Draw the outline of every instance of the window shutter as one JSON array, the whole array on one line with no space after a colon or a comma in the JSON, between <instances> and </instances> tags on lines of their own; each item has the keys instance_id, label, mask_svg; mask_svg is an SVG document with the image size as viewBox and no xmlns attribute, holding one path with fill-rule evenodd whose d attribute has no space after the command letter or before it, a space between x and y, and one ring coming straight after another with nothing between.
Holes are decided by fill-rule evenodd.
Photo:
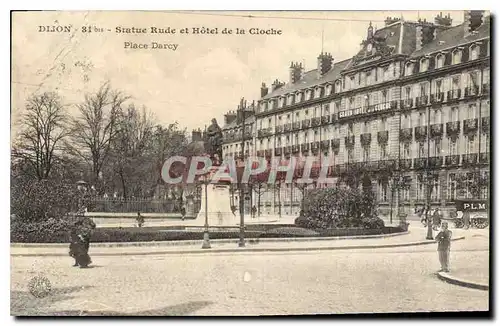
<instances>
[{"instance_id":1,"label":"window shutter","mask_svg":"<svg viewBox=\"0 0 500 326\"><path fill-rule=\"evenodd\" d=\"M420 60L416 60L416 62L414 64L413 74L415 74L419 72Z\"/></svg>"}]
</instances>

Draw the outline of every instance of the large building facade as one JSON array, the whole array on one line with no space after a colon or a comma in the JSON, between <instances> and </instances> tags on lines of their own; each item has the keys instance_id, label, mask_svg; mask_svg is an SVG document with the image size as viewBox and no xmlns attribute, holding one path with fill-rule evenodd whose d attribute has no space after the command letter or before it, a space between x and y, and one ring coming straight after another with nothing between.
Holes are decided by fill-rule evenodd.
<instances>
[{"instance_id":1,"label":"large building facade","mask_svg":"<svg viewBox=\"0 0 500 326\"><path fill-rule=\"evenodd\" d=\"M269 89L263 83L260 96L248 121L248 152L242 153L230 133L241 129L241 120L226 121L224 132L226 141L223 147L224 156L242 157L252 155L269 157L314 156L319 160L328 159L332 167L329 175L335 179L350 169L371 171L370 183L379 201L381 214L387 216L394 206L407 213L412 212L414 207L428 202L447 211L454 206L454 201L461 198L489 198L490 102L490 18L484 11L466 11L464 15L464 24L453 26L449 15L436 17L434 23L388 18L384 27L375 31L370 24L359 52L351 58L337 62L328 52L318 55L316 69L308 71L299 63L291 63L288 83L275 80ZM266 185L262 193L252 195L252 203L260 202L259 212L267 214L298 215L303 192L292 184ZM378 170L395 172L388 178L377 174Z\"/></svg>"}]
</instances>

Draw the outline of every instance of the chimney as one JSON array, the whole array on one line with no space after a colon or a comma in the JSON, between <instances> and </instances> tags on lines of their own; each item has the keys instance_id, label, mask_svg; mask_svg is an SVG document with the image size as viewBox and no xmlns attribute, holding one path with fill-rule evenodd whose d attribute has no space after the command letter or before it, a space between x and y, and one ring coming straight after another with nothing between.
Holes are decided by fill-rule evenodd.
<instances>
[{"instance_id":1,"label":"chimney","mask_svg":"<svg viewBox=\"0 0 500 326\"><path fill-rule=\"evenodd\" d=\"M391 17L387 17L384 22L385 22L385 26L391 25L392 24L400 20L400 18Z\"/></svg>"},{"instance_id":2,"label":"chimney","mask_svg":"<svg viewBox=\"0 0 500 326\"><path fill-rule=\"evenodd\" d=\"M304 68L302 65L302 63L295 62L294 64L292 61L289 69L290 75L289 80L291 84L295 83L301 79L303 78L304 72Z\"/></svg>"},{"instance_id":3,"label":"chimney","mask_svg":"<svg viewBox=\"0 0 500 326\"><path fill-rule=\"evenodd\" d=\"M265 97L268 93L269 90L265 83L262 83L261 88L261 98Z\"/></svg>"},{"instance_id":4,"label":"chimney","mask_svg":"<svg viewBox=\"0 0 500 326\"><path fill-rule=\"evenodd\" d=\"M423 21L419 20L417 25L416 28L416 50L420 50L423 46L429 43L434 39L436 35L435 30L436 30L436 26L431 23L426 22L425 18Z\"/></svg>"},{"instance_id":5,"label":"chimney","mask_svg":"<svg viewBox=\"0 0 500 326\"><path fill-rule=\"evenodd\" d=\"M333 65L333 56L329 53L323 53L323 52L318 56L317 61L317 70L318 78L320 78L325 75L328 71L330 71Z\"/></svg>"},{"instance_id":6,"label":"chimney","mask_svg":"<svg viewBox=\"0 0 500 326\"><path fill-rule=\"evenodd\" d=\"M226 125L230 124L237 119L237 114L233 111L229 111L228 113L224 115L224 121Z\"/></svg>"},{"instance_id":7,"label":"chimney","mask_svg":"<svg viewBox=\"0 0 500 326\"><path fill-rule=\"evenodd\" d=\"M277 79L276 79L271 86L271 91L273 92L278 89L282 87L284 84L284 82L281 82Z\"/></svg>"},{"instance_id":8,"label":"chimney","mask_svg":"<svg viewBox=\"0 0 500 326\"><path fill-rule=\"evenodd\" d=\"M478 28L483 24L485 11L481 10L477 11L478 10L474 10L470 11L464 11L464 36L467 36Z\"/></svg>"},{"instance_id":9,"label":"chimney","mask_svg":"<svg viewBox=\"0 0 500 326\"><path fill-rule=\"evenodd\" d=\"M444 16L443 17L442 12L440 12L440 14L434 18L435 25L446 27L450 27L452 24L452 19L450 14L448 12L448 15Z\"/></svg>"},{"instance_id":10,"label":"chimney","mask_svg":"<svg viewBox=\"0 0 500 326\"><path fill-rule=\"evenodd\" d=\"M202 141L203 140L202 135L201 129L196 129L198 130L193 130L192 133L192 142L198 141Z\"/></svg>"}]
</instances>

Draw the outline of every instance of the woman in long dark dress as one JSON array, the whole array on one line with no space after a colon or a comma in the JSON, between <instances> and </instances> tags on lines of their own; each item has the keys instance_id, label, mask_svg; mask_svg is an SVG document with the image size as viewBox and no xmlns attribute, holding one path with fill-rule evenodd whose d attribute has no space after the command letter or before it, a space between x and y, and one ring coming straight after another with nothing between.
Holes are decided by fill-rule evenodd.
<instances>
[{"instance_id":1,"label":"woman in long dark dress","mask_svg":"<svg viewBox=\"0 0 500 326\"><path fill-rule=\"evenodd\" d=\"M88 250L86 247L86 243L85 239L82 234L79 234L79 228L75 225L72 229L70 235L70 248L69 255L74 258L75 262L73 266L75 267L79 266L82 268L86 268L91 262L90 257L88 254Z\"/></svg>"}]
</instances>

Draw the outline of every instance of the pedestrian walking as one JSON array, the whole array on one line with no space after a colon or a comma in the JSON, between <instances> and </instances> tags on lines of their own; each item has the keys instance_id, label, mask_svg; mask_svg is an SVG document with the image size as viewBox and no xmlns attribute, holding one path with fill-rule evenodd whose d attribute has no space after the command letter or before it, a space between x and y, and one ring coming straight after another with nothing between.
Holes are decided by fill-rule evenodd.
<instances>
[{"instance_id":1,"label":"pedestrian walking","mask_svg":"<svg viewBox=\"0 0 500 326\"><path fill-rule=\"evenodd\" d=\"M463 217L464 229L469 229L470 225L470 212L467 210L463 212Z\"/></svg>"},{"instance_id":2,"label":"pedestrian walking","mask_svg":"<svg viewBox=\"0 0 500 326\"><path fill-rule=\"evenodd\" d=\"M432 217L433 223L433 228L436 232L438 230L440 225L441 225L441 216L439 208L436 208L433 213Z\"/></svg>"},{"instance_id":3,"label":"pedestrian walking","mask_svg":"<svg viewBox=\"0 0 500 326\"><path fill-rule=\"evenodd\" d=\"M182 217L182 221L183 221L185 220L186 210L184 206L181 206L181 209L180 209Z\"/></svg>"},{"instance_id":4,"label":"pedestrian walking","mask_svg":"<svg viewBox=\"0 0 500 326\"><path fill-rule=\"evenodd\" d=\"M252 218L254 218L255 220L257 210L256 206L254 205L252 208Z\"/></svg>"},{"instance_id":5,"label":"pedestrian walking","mask_svg":"<svg viewBox=\"0 0 500 326\"><path fill-rule=\"evenodd\" d=\"M448 228L448 222L443 222L441 228L442 229L437 235L435 239L438 243L438 249L439 259L441 266L440 272L444 271L445 272L450 272L449 264L450 252L452 233Z\"/></svg>"}]
</instances>

